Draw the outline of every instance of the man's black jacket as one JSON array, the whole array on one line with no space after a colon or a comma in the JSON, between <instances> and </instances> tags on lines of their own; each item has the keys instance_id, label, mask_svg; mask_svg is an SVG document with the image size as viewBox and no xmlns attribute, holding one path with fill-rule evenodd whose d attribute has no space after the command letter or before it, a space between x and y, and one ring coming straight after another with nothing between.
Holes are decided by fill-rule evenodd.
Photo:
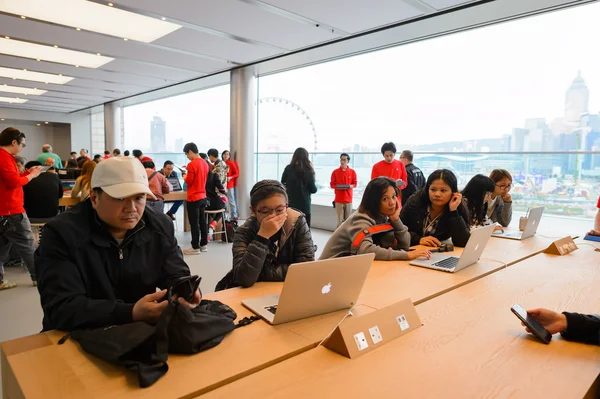
<instances>
[{"instance_id":1,"label":"man's black jacket","mask_svg":"<svg viewBox=\"0 0 600 399\"><path fill-rule=\"evenodd\" d=\"M147 207L142 218L136 227L129 231L120 246L112 237L99 219L90 201L86 200L70 210L59 215L45 225L42 241L35 254L35 264L42 307L44 312L43 330L57 329L67 331L79 329L107 326L132 322L132 310L135 303L144 296L155 292L157 287L165 289L177 278L191 274L175 238L173 225L167 216Z\"/></svg>"}]
</instances>

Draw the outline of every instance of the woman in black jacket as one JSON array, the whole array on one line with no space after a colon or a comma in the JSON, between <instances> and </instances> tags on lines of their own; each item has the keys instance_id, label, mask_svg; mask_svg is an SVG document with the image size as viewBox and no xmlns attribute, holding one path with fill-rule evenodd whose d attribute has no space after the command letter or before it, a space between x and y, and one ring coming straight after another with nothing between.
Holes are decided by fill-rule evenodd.
<instances>
[{"instance_id":1,"label":"woman in black jacket","mask_svg":"<svg viewBox=\"0 0 600 399\"><path fill-rule=\"evenodd\" d=\"M457 180L452 171L445 169L441 169L433 172L428 178L425 187L411 196L401 212L401 220L408 229L411 235L411 245L439 246L443 240L451 238L454 245L461 247L465 246L470 236L468 211L463 203L462 196L458 191Z\"/></svg>"},{"instance_id":2,"label":"woman in black jacket","mask_svg":"<svg viewBox=\"0 0 600 399\"><path fill-rule=\"evenodd\" d=\"M233 268L216 286L215 291L238 286L250 287L258 281L284 281L290 264L313 261L315 251L309 227L302 213L288 207L288 200L285 188L281 183L275 180L264 180L255 184L250 193L252 216L241 226L236 231L233 243Z\"/></svg>"},{"instance_id":3,"label":"woman in black jacket","mask_svg":"<svg viewBox=\"0 0 600 399\"><path fill-rule=\"evenodd\" d=\"M282 176L281 181L286 188L290 207L297 209L304 213L308 227L310 228L311 220L311 194L317 193L317 188L315 182L315 172L309 159L309 155L306 149L300 147L295 150L290 163L284 170Z\"/></svg>"},{"instance_id":4,"label":"woman in black jacket","mask_svg":"<svg viewBox=\"0 0 600 399\"><path fill-rule=\"evenodd\" d=\"M598 316L564 312L562 314L546 309L540 308L538 309L527 310L527 313L535 319L547 330L552 334L559 333L566 339L596 345L600 345L600 319ZM527 331L531 333L530 329L526 328Z\"/></svg>"},{"instance_id":5,"label":"woman in black jacket","mask_svg":"<svg viewBox=\"0 0 600 399\"><path fill-rule=\"evenodd\" d=\"M208 160L206 161L209 165L209 170L205 186L207 196L209 203L205 210L222 210L226 207L224 202L219 194L225 195L226 191L221 182L219 175L218 175L210 170L210 164ZM219 221L222 219L223 213L218 213L213 215L214 216L208 227L209 229L208 236L209 241Z\"/></svg>"}]
</instances>

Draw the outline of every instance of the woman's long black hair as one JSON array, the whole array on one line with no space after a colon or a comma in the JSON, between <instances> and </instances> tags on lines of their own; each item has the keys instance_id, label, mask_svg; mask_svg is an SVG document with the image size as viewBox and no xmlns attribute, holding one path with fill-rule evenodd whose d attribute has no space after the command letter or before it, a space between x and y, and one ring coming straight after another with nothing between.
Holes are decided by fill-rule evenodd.
<instances>
[{"instance_id":1,"label":"woman's long black hair","mask_svg":"<svg viewBox=\"0 0 600 399\"><path fill-rule=\"evenodd\" d=\"M482 223L485 217L487 206L484 201L487 192L494 192L495 188L495 182L487 176L480 174L474 176L466 185L462 192L463 198L466 198L467 206L472 218L471 223Z\"/></svg>"}]
</instances>

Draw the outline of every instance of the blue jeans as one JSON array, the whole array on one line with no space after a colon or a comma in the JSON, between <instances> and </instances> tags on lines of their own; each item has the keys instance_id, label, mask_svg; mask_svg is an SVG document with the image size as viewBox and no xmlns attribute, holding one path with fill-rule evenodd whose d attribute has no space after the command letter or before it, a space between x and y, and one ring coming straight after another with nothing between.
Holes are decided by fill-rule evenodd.
<instances>
[{"instance_id":1,"label":"blue jeans","mask_svg":"<svg viewBox=\"0 0 600 399\"><path fill-rule=\"evenodd\" d=\"M230 217L234 218L238 217L236 201L235 203L235 188L228 188L226 194L228 201L228 206Z\"/></svg>"},{"instance_id":2,"label":"blue jeans","mask_svg":"<svg viewBox=\"0 0 600 399\"><path fill-rule=\"evenodd\" d=\"M181 201L174 201L171 207L167 213L169 213L175 215L182 204L183 205L184 200L179 200Z\"/></svg>"},{"instance_id":3,"label":"blue jeans","mask_svg":"<svg viewBox=\"0 0 600 399\"><path fill-rule=\"evenodd\" d=\"M1 219L8 219L8 229L0 235L0 281L4 279L4 262L12 247L16 249L23 259L33 281L36 280L34 265L34 240L29 219L25 213L15 215L5 216Z\"/></svg>"}]
</instances>

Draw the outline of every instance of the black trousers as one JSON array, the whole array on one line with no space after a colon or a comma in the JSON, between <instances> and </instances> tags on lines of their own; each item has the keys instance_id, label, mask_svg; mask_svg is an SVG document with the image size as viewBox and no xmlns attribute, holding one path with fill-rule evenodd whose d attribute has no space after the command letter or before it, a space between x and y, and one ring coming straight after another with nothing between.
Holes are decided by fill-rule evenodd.
<instances>
[{"instance_id":1,"label":"black trousers","mask_svg":"<svg viewBox=\"0 0 600 399\"><path fill-rule=\"evenodd\" d=\"M208 244L207 237L208 229L205 212L207 202L206 198L199 201L187 202L188 217L190 225L192 238L191 244L192 248L197 249L201 246L204 246Z\"/></svg>"}]
</instances>

